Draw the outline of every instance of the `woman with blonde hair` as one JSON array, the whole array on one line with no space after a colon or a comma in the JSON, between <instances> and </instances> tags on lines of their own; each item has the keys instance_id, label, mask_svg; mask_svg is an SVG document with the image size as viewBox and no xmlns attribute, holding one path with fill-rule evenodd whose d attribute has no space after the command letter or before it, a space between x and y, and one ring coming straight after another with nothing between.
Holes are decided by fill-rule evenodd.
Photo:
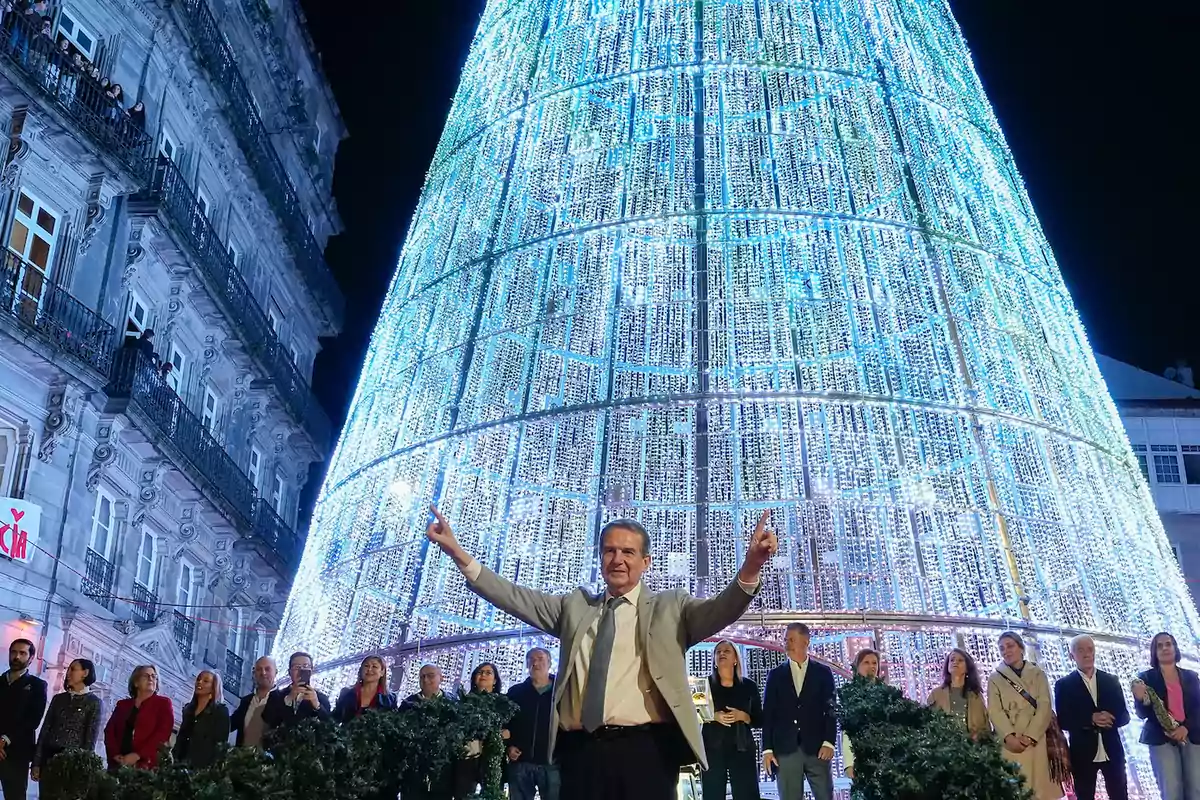
<instances>
[{"instance_id":1,"label":"woman with blonde hair","mask_svg":"<svg viewBox=\"0 0 1200 800\"><path fill-rule=\"evenodd\" d=\"M701 730L710 768L701 774L701 787L704 800L725 799L727 785L731 786L733 800L758 800L760 796L758 778L758 763L757 748L751 729L762 725L762 708L759 690L755 682L743 676L740 658L734 643L724 639L715 646L713 653L713 671L709 678L709 694L715 719L704 724Z\"/></svg>"},{"instance_id":2,"label":"woman with blonde hair","mask_svg":"<svg viewBox=\"0 0 1200 800\"><path fill-rule=\"evenodd\" d=\"M943 684L929 695L927 705L938 708L962 722L971 738L976 739L990 734L991 727L976 663L971 655L962 649L954 648L947 655L943 663Z\"/></svg>"},{"instance_id":3,"label":"woman with blonde hair","mask_svg":"<svg viewBox=\"0 0 1200 800\"><path fill-rule=\"evenodd\" d=\"M1021 636L1012 630L1000 634L998 643L1002 660L990 677L988 691L988 708L990 720L1002 744L1004 756L1017 765L1035 800L1060 800L1064 794L1061 784L1052 778L1046 740L1052 719L1051 696L1047 677L1041 668L1025 659L1025 646Z\"/></svg>"},{"instance_id":4,"label":"woman with blonde hair","mask_svg":"<svg viewBox=\"0 0 1200 800\"><path fill-rule=\"evenodd\" d=\"M230 729L228 708L224 702L222 681L218 673L205 669L197 676L192 700L184 707L182 719L173 750L174 760L198 768L210 767L215 761L221 745L228 742Z\"/></svg>"},{"instance_id":5,"label":"woman with blonde hair","mask_svg":"<svg viewBox=\"0 0 1200 800\"><path fill-rule=\"evenodd\" d=\"M123 766L149 769L157 766L160 748L169 742L174 726L174 714L171 699L157 694L158 685L157 670L153 665L140 665L133 670L128 682L128 697L118 701L105 727L105 745L110 769L116 770Z\"/></svg>"}]
</instances>

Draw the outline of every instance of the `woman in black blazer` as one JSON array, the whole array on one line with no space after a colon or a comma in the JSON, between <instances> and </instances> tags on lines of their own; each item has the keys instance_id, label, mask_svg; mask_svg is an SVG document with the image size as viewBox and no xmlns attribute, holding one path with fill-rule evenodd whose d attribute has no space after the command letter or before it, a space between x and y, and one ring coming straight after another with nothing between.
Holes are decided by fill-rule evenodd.
<instances>
[{"instance_id":1,"label":"woman in black blazer","mask_svg":"<svg viewBox=\"0 0 1200 800\"><path fill-rule=\"evenodd\" d=\"M224 704L222 683L219 674L206 670L200 673L196 679L193 699L183 708L182 719L172 752L176 761L186 763L195 768L205 768L213 765L223 745L227 744L230 731L228 707Z\"/></svg>"},{"instance_id":2,"label":"woman in black blazer","mask_svg":"<svg viewBox=\"0 0 1200 800\"><path fill-rule=\"evenodd\" d=\"M356 684L342 690L336 702L333 712L333 718L340 723L347 723L368 711L379 710L395 710L397 706L396 695L387 691L386 666L380 656L368 656L361 662Z\"/></svg>"},{"instance_id":3,"label":"woman in black blazer","mask_svg":"<svg viewBox=\"0 0 1200 800\"><path fill-rule=\"evenodd\" d=\"M710 768L703 772L700 780L704 800L725 800L727 784L731 784L733 800L760 800L757 748L751 729L762 727L762 707L758 688L755 682L743 676L739 656L733 643L724 639L715 646L713 671L709 678L709 689L715 720L703 723L702 734Z\"/></svg>"},{"instance_id":4,"label":"woman in black blazer","mask_svg":"<svg viewBox=\"0 0 1200 800\"><path fill-rule=\"evenodd\" d=\"M1155 635L1151 643L1150 668L1137 676L1144 685L1134 684L1135 709L1138 716L1144 720L1140 741L1149 746L1151 765L1163 800L1192 800L1200 795L1200 677L1195 672L1179 667L1180 653L1176 640L1170 633L1163 632ZM1176 726L1168 731L1159 720L1146 688L1153 689Z\"/></svg>"}]
</instances>

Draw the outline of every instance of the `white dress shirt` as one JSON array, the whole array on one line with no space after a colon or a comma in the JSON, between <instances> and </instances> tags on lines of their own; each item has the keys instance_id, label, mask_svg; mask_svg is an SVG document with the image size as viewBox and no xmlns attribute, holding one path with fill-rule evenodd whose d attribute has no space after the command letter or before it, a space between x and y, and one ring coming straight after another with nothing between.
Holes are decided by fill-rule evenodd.
<instances>
[{"instance_id":1,"label":"white dress shirt","mask_svg":"<svg viewBox=\"0 0 1200 800\"><path fill-rule=\"evenodd\" d=\"M638 603L643 587L640 582L623 596L629 601L615 605L615 632L604 697L604 725L627 726L666 722L674 719L670 708L653 683L640 639L637 635ZM598 605L595 618L586 631L568 669L567 679L559 705L559 727L565 730L580 730L584 694L594 645L603 608ZM474 582L482 572L482 565L473 558L461 571L468 580ZM758 584L747 585L738 579L739 586L752 597L757 590ZM634 686L638 687L636 693L628 689ZM605 599L613 596L606 591Z\"/></svg>"},{"instance_id":2,"label":"white dress shirt","mask_svg":"<svg viewBox=\"0 0 1200 800\"><path fill-rule=\"evenodd\" d=\"M1078 671L1094 702L1098 705L1097 676L1095 669L1090 678L1080 670ZM1104 747L1103 741L1102 730L1098 738L1098 746L1094 763L1107 762L1109 758Z\"/></svg>"},{"instance_id":3,"label":"white dress shirt","mask_svg":"<svg viewBox=\"0 0 1200 800\"><path fill-rule=\"evenodd\" d=\"M803 663L797 663L789 657L788 662L795 692L798 698L801 693L805 682L808 666L811 659L806 658ZM822 741L822 747L827 747L832 751L835 745L827 741ZM764 750L762 754L773 753L773 750ZM851 754L851 763L854 758Z\"/></svg>"}]
</instances>

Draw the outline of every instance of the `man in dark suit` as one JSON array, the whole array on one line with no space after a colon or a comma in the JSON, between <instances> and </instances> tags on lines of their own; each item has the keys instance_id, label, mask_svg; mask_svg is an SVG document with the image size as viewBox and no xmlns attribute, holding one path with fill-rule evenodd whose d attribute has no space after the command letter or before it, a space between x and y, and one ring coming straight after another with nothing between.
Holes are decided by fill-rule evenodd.
<instances>
[{"instance_id":1,"label":"man in dark suit","mask_svg":"<svg viewBox=\"0 0 1200 800\"><path fill-rule=\"evenodd\" d=\"M561 639L560 660L554 690L548 749L561 763L561 796L573 800L675 800L681 764L707 764L699 719L688 682L686 653L689 648L738 621L759 589L761 567L775 554L778 544L775 534L765 529L769 514L764 512L747 547L740 571L721 592L700 600L683 591L653 592L641 582L651 563L651 542L647 530L635 519L610 520L598 533L599 567L606 589L598 593L582 587L566 594L550 594L513 584L482 565L459 544L446 518L433 508L436 519L427 527L426 536L454 560L472 591L522 621Z\"/></svg>"},{"instance_id":2,"label":"man in dark suit","mask_svg":"<svg viewBox=\"0 0 1200 800\"><path fill-rule=\"evenodd\" d=\"M292 684L287 688L274 690L269 695L262 713L262 720L270 730L287 727L307 718L328 718L331 712L328 697L310 686L310 682L313 669L313 661L310 654L302 652L292 653L289 659L289 676Z\"/></svg>"},{"instance_id":3,"label":"man in dark suit","mask_svg":"<svg viewBox=\"0 0 1200 800\"><path fill-rule=\"evenodd\" d=\"M1115 675L1095 669L1095 643L1088 635L1075 636L1070 643L1070 653L1078 669L1055 683L1055 705L1060 725L1068 735L1071 766L1077 800L1095 800L1098 773L1103 775L1108 797L1112 800L1127 800L1128 796L1124 751L1118 729L1131 721L1120 682Z\"/></svg>"},{"instance_id":4,"label":"man in dark suit","mask_svg":"<svg viewBox=\"0 0 1200 800\"><path fill-rule=\"evenodd\" d=\"M816 800L833 800L833 782L831 769L837 726L834 679L831 669L809 658L810 631L804 623L791 623L786 630L787 661L769 673L765 687L763 709L763 767L769 773L777 769L780 800L801 800L804 795L804 782L806 778Z\"/></svg>"},{"instance_id":5,"label":"man in dark suit","mask_svg":"<svg viewBox=\"0 0 1200 800\"><path fill-rule=\"evenodd\" d=\"M263 736L267 728L262 716L276 680L277 668L273 658L265 656L258 659L253 666L254 691L240 699L240 703L230 719L230 727L236 735L236 747L246 746L261 749Z\"/></svg>"},{"instance_id":6,"label":"man in dark suit","mask_svg":"<svg viewBox=\"0 0 1200 800\"><path fill-rule=\"evenodd\" d=\"M0 787L3 791L4 800L26 800L29 773L35 750L35 732L41 722L47 703L47 683L29 672L36 648L30 640L18 639L12 642L9 649L9 669L0 681Z\"/></svg>"}]
</instances>

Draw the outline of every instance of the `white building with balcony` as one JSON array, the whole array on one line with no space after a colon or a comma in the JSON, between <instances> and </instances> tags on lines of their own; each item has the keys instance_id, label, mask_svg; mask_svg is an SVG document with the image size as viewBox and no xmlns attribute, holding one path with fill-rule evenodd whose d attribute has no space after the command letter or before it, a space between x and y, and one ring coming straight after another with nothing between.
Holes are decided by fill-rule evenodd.
<instances>
[{"instance_id":1,"label":"white building with balcony","mask_svg":"<svg viewBox=\"0 0 1200 800\"><path fill-rule=\"evenodd\" d=\"M101 700L111 709L135 664L154 663L178 713L200 668L218 669L232 693L248 690L250 662L269 648L302 546L296 507L311 464L326 457L331 441L330 423L309 388L319 338L339 332L343 299L322 258L324 243L341 226L331 195L334 154L345 131L295 0L64 0L25 14L22 7L0 20L0 240L0 526L6 525L0 563L0 614L6 642L21 635L39 646L37 670L57 689L72 658L87 657L97 663ZM26 503L41 510L36 543L17 553L13 536L33 515L12 526ZM150 347L133 344L148 328L156 331Z\"/></svg>"},{"instance_id":2,"label":"white building with balcony","mask_svg":"<svg viewBox=\"0 0 1200 800\"><path fill-rule=\"evenodd\" d=\"M1149 486L1173 550L1181 565L1194 599L1200 603L1200 392L1191 386L1150 373L1116 360L1098 356L1099 365L1122 418L1136 457Z\"/></svg>"}]
</instances>

